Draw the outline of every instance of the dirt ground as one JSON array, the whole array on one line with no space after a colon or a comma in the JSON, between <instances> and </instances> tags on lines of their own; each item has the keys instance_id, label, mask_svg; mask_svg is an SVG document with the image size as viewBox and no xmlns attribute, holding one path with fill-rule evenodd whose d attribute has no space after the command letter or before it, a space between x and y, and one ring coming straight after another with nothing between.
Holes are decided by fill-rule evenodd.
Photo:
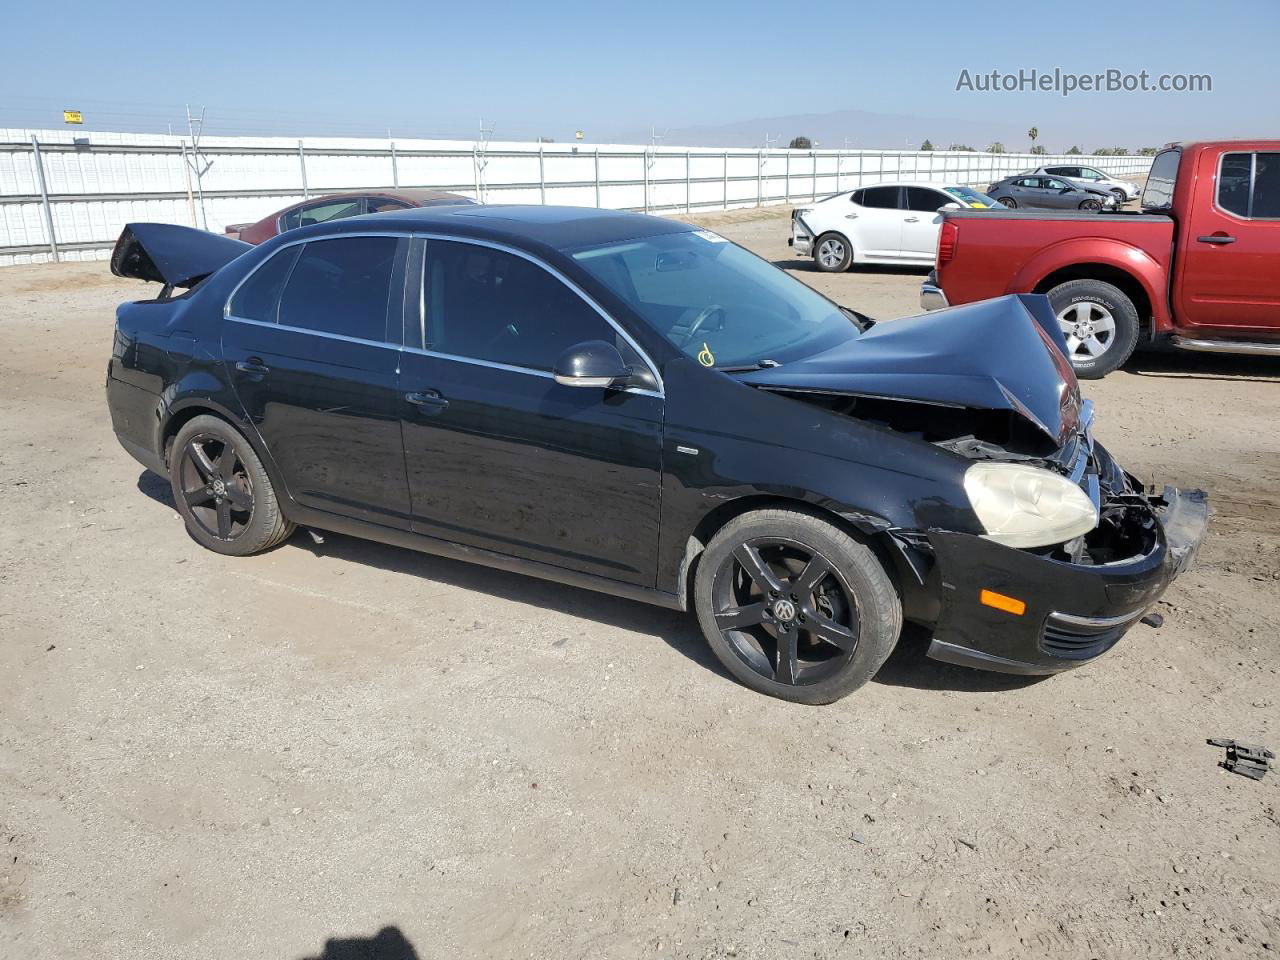
<instances>
[{"instance_id":1,"label":"dirt ground","mask_svg":"<svg viewBox=\"0 0 1280 960\"><path fill-rule=\"evenodd\" d=\"M835 707L807 708L761 697L734 683L717 667L689 616L336 535L317 547L303 533L265 556L232 560L201 550L183 532L164 481L144 473L113 439L102 392L115 303L142 293L100 263L0 269L0 956L19 958L456 958L1271 957L1280 945L1280 770L1257 783L1220 770L1211 735L1279 746L1280 364L1185 355L1149 356L1084 391L1098 403L1098 435L1135 474L1210 490L1216 514L1201 558L1161 602L1163 629L1137 628L1112 654L1081 670L1038 682L973 672L925 660L921 637L907 637L873 683ZM881 269L820 276L789 256L783 217L703 219L856 309L884 319L915 312L920 272Z\"/></svg>"}]
</instances>

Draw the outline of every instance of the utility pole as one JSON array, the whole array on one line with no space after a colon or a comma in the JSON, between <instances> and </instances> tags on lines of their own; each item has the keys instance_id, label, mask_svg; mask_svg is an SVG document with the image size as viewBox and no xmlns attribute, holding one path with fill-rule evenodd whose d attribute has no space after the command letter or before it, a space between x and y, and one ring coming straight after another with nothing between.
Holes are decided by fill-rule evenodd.
<instances>
[{"instance_id":1,"label":"utility pole","mask_svg":"<svg viewBox=\"0 0 1280 960\"><path fill-rule=\"evenodd\" d=\"M188 130L191 147L190 153L186 156L186 160L195 174L196 180L196 189L203 228L208 231L208 223L202 189L202 177L212 166L214 162L205 160L199 152L199 146L202 135L206 109L202 106L198 118L193 116L189 103L186 107Z\"/></svg>"},{"instance_id":2,"label":"utility pole","mask_svg":"<svg viewBox=\"0 0 1280 960\"><path fill-rule=\"evenodd\" d=\"M484 203L487 186L485 178L485 171L488 162L487 155L489 140L496 127L496 121L487 121L482 117L480 121L479 137L473 149L473 159L475 175L475 186L477 202Z\"/></svg>"}]
</instances>

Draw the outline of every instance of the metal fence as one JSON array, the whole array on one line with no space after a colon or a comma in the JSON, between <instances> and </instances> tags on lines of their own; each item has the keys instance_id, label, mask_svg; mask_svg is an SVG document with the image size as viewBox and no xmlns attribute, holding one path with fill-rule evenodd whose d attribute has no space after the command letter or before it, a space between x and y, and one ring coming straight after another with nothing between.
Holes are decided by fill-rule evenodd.
<instances>
[{"instance_id":1,"label":"metal fence","mask_svg":"<svg viewBox=\"0 0 1280 960\"><path fill-rule=\"evenodd\" d=\"M982 187L1011 173L1052 162L1085 163L1121 177L1146 174L1151 157L1067 156L936 151L741 149L717 149L653 146L326 139L206 138L199 142L173 136L97 133L78 137L67 131L0 130L0 264L105 258L124 224L135 220L179 223L221 232L228 224L255 221L274 210L319 194L356 189L423 187L454 191L491 203L559 204L664 213L688 213L810 201L836 192L887 180L920 180Z\"/></svg>"}]
</instances>

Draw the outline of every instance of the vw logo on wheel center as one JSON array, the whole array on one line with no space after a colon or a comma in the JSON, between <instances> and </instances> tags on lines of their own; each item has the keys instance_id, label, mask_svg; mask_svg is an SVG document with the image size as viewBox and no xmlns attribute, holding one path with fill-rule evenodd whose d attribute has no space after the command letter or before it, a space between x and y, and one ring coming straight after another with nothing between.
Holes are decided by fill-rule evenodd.
<instances>
[{"instance_id":1,"label":"vw logo on wheel center","mask_svg":"<svg viewBox=\"0 0 1280 960\"><path fill-rule=\"evenodd\" d=\"M786 599L780 599L774 603L773 611L778 620L787 621L794 619L796 612L795 604L791 601Z\"/></svg>"}]
</instances>

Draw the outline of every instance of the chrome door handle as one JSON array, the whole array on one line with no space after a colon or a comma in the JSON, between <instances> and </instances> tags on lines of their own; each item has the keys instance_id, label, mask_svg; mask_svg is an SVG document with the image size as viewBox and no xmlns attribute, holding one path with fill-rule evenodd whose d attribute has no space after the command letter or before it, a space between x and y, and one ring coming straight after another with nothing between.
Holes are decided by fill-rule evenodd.
<instances>
[{"instance_id":1,"label":"chrome door handle","mask_svg":"<svg viewBox=\"0 0 1280 960\"><path fill-rule=\"evenodd\" d=\"M262 376L269 373L270 368L263 364L260 358L252 357L247 360L238 362L234 365L239 372L257 376Z\"/></svg>"},{"instance_id":2,"label":"chrome door handle","mask_svg":"<svg viewBox=\"0 0 1280 960\"><path fill-rule=\"evenodd\" d=\"M449 401L442 396L437 390L428 390L417 392L405 393L405 400L409 403L420 408L426 415L432 415L441 412L449 406Z\"/></svg>"},{"instance_id":3,"label":"chrome door handle","mask_svg":"<svg viewBox=\"0 0 1280 960\"><path fill-rule=\"evenodd\" d=\"M859 215L855 213L847 214L845 216L846 219L857 219Z\"/></svg>"},{"instance_id":4,"label":"chrome door handle","mask_svg":"<svg viewBox=\"0 0 1280 960\"><path fill-rule=\"evenodd\" d=\"M919 221L918 217L905 218L904 222L909 223L914 223Z\"/></svg>"},{"instance_id":5,"label":"chrome door handle","mask_svg":"<svg viewBox=\"0 0 1280 960\"><path fill-rule=\"evenodd\" d=\"M1232 236L1220 235L1209 235L1205 236L1201 236L1197 238L1197 242L1219 245L1227 245L1236 242L1236 238Z\"/></svg>"}]
</instances>

